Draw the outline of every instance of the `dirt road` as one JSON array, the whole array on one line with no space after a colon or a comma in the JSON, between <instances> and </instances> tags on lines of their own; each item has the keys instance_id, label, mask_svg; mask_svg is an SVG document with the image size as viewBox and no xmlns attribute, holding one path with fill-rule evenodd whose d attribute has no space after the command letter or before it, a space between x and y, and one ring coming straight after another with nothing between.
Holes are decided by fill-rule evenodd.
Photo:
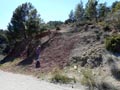
<instances>
[{"instance_id":1,"label":"dirt road","mask_svg":"<svg viewBox=\"0 0 120 90\"><path fill-rule=\"evenodd\" d=\"M18 74L14 74L6 72L0 71L0 90L81 90L79 89L75 89L68 87L57 85L47 82L43 81L41 81L31 76L27 76Z\"/></svg>"}]
</instances>

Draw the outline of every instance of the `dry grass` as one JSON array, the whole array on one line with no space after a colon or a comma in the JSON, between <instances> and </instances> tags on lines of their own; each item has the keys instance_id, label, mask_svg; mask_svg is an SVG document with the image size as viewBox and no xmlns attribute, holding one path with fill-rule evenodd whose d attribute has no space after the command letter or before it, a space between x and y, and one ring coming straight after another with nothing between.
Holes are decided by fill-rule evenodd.
<instances>
[{"instance_id":1,"label":"dry grass","mask_svg":"<svg viewBox=\"0 0 120 90\"><path fill-rule=\"evenodd\" d=\"M18 63L22 61L20 60L22 59L18 58L13 61L5 63L0 65L0 68L1 70L10 72L23 74L30 75L32 74L28 71L26 66L18 66Z\"/></svg>"},{"instance_id":2,"label":"dry grass","mask_svg":"<svg viewBox=\"0 0 120 90\"><path fill-rule=\"evenodd\" d=\"M51 82L55 83L59 83L66 84L73 82L74 82L75 84L76 80L75 78L72 78L67 75L62 71L58 69L57 69L53 71L52 74Z\"/></svg>"},{"instance_id":3,"label":"dry grass","mask_svg":"<svg viewBox=\"0 0 120 90\"><path fill-rule=\"evenodd\" d=\"M81 71L81 72L83 76L81 80L81 82L82 84L87 86L94 87L95 83L96 83L95 80L95 76L93 74L92 70L88 69L85 69Z\"/></svg>"}]
</instances>

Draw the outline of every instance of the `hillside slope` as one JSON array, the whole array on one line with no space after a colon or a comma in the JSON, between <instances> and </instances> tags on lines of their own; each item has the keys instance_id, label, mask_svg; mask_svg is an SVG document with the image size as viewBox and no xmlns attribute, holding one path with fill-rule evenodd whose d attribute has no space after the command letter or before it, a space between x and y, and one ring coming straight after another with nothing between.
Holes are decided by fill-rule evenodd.
<instances>
[{"instance_id":1,"label":"hillside slope","mask_svg":"<svg viewBox=\"0 0 120 90\"><path fill-rule=\"evenodd\" d=\"M105 47L104 41L105 37L110 35L110 32L106 32L102 30L101 29L99 26L95 25L88 25L86 30L86 25L85 25L77 28L77 31L76 28L77 27L65 26L60 28L63 29L49 41L45 46L41 53L40 57L41 67L37 69L35 69L35 63L33 62L30 63L25 65L26 64L19 64L24 61L23 58L19 59L14 60L16 61L6 63L0 67L1 69L15 72L26 73L27 71L27 74L33 74L36 76L41 77L41 73L45 76L46 73L50 72L50 73L54 71L56 68L61 70L70 77L74 77L80 81L83 76L82 70L83 71L84 70L91 69L93 73L93 76L96 82L96 83L101 82L105 82L118 88L120 84L120 77L119 73L120 69L119 64L120 66L120 60L119 56L116 56L106 50ZM75 66L76 68L73 67ZM113 90L115 89L110 89Z\"/></svg>"}]
</instances>

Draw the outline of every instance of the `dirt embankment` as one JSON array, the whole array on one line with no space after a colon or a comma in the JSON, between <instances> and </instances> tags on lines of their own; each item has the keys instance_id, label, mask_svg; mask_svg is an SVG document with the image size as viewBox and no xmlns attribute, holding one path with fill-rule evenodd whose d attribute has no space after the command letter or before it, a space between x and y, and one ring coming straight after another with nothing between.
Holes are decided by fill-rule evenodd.
<instances>
[{"instance_id":1,"label":"dirt embankment","mask_svg":"<svg viewBox=\"0 0 120 90\"><path fill-rule=\"evenodd\" d=\"M99 46L101 45L100 40L97 40L97 35L99 34L99 30L98 27L91 28L91 26L88 27L87 32L83 27L83 30L75 32L71 32L69 31L70 29L74 31L74 29L69 26L70 27L66 27L62 28L62 29L59 34L58 34L51 39L45 46L45 48L41 51L40 60L41 66L38 70L45 72L48 72L52 70L57 67L58 68L63 68L71 62L71 58L75 56L83 56L84 52L86 54L88 53L89 55L88 51L92 52L91 49L93 49L93 50ZM28 66L27 68L31 70L35 68L34 63L32 65L32 61L31 58L27 58L29 59L21 60L24 62L25 60L24 66L26 62ZM66 29L66 32L61 32L64 31L65 31ZM18 63L17 65L19 65Z\"/></svg>"},{"instance_id":2,"label":"dirt embankment","mask_svg":"<svg viewBox=\"0 0 120 90\"><path fill-rule=\"evenodd\" d=\"M79 39L79 38L78 34L66 33L65 34L61 34L56 36L53 38L52 39L47 45L46 47L41 53L40 59L41 63L40 71L45 71L45 72L49 71L48 72L52 70L52 69L57 67L58 68L63 68L70 62L69 59L70 54L72 50L75 46Z\"/></svg>"}]
</instances>

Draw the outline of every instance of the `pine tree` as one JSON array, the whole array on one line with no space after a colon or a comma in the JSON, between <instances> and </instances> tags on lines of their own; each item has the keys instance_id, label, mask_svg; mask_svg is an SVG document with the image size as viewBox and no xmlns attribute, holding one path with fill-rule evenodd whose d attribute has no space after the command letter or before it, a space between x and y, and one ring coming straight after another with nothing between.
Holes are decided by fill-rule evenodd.
<instances>
[{"instance_id":1,"label":"pine tree","mask_svg":"<svg viewBox=\"0 0 120 90\"><path fill-rule=\"evenodd\" d=\"M86 3L85 14L86 18L90 19L91 20L95 19L97 22L97 7L98 1L96 0L88 0L87 5Z\"/></svg>"},{"instance_id":2,"label":"pine tree","mask_svg":"<svg viewBox=\"0 0 120 90\"><path fill-rule=\"evenodd\" d=\"M32 37L33 34L38 32L38 31L40 27L40 23L41 21L40 16L41 15L37 14L37 11L31 3L25 3L17 7L13 13L13 15L10 22L8 26L8 36L13 39L15 40L19 40L26 39L30 37Z\"/></svg>"},{"instance_id":3,"label":"pine tree","mask_svg":"<svg viewBox=\"0 0 120 90\"><path fill-rule=\"evenodd\" d=\"M74 13L73 10L71 10L69 15L69 19L72 21L76 20L75 19Z\"/></svg>"},{"instance_id":4,"label":"pine tree","mask_svg":"<svg viewBox=\"0 0 120 90\"><path fill-rule=\"evenodd\" d=\"M120 2L116 2L115 6L114 7L113 9L112 7L112 12L115 12L120 11Z\"/></svg>"},{"instance_id":5,"label":"pine tree","mask_svg":"<svg viewBox=\"0 0 120 90\"><path fill-rule=\"evenodd\" d=\"M109 13L108 8L106 5L106 3L100 3L98 7L98 15L99 19L104 19L107 15Z\"/></svg>"},{"instance_id":6,"label":"pine tree","mask_svg":"<svg viewBox=\"0 0 120 90\"><path fill-rule=\"evenodd\" d=\"M75 10L75 19L78 21L82 20L84 16L84 10L82 1L81 0L80 4L78 4Z\"/></svg>"}]
</instances>

